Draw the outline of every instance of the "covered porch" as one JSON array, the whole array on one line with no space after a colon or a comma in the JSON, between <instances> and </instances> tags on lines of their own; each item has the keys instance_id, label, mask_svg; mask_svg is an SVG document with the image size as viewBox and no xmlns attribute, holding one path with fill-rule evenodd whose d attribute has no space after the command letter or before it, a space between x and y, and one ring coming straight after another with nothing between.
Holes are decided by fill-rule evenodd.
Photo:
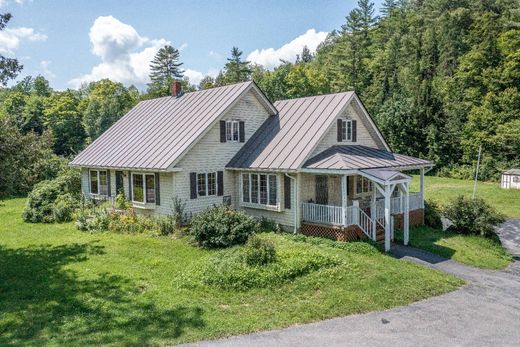
<instances>
[{"instance_id":1,"label":"covered porch","mask_svg":"<svg viewBox=\"0 0 520 347\"><path fill-rule=\"evenodd\" d=\"M350 148L341 147L332 149L309 161L300 175L300 227L308 230L310 224L323 230L327 227L352 233L376 241L384 241L385 250L389 250L396 226L404 231L404 244L408 244L411 215L414 224L423 223L424 195L424 174L432 166L431 162L416 158L394 154L381 150L362 148L362 153L357 153L357 146L349 146ZM419 170L419 192L410 192L411 177L403 171Z\"/></svg>"}]
</instances>

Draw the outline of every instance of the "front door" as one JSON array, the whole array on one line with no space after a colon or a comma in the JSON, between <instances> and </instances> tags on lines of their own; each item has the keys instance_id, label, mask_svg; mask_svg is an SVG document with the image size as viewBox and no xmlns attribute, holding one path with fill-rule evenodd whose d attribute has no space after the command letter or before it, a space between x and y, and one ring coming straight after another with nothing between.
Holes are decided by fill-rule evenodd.
<instances>
[{"instance_id":1,"label":"front door","mask_svg":"<svg viewBox=\"0 0 520 347\"><path fill-rule=\"evenodd\" d=\"M327 205L328 203L328 176L315 176L315 187L316 203L319 204Z\"/></svg>"},{"instance_id":2,"label":"front door","mask_svg":"<svg viewBox=\"0 0 520 347\"><path fill-rule=\"evenodd\" d=\"M121 171L117 171L115 172L116 178L116 194L124 194L124 189L123 176L123 172Z\"/></svg>"}]
</instances>

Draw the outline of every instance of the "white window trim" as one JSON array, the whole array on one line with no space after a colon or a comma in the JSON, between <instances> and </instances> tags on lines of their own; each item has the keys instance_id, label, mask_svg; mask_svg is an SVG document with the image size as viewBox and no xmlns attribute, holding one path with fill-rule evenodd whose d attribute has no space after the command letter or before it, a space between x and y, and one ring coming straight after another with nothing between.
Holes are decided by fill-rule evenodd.
<instances>
[{"instance_id":1,"label":"white window trim","mask_svg":"<svg viewBox=\"0 0 520 347\"><path fill-rule=\"evenodd\" d=\"M196 172L196 187L197 197L198 199L211 198L217 196L218 196L218 187L219 189L218 182L218 172L216 171L209 171L207 172ZM204 174L205 176L205 183L206 181L205 187L205 191L206 195L199 195L199 183L198 178L199 174ZM208 174L214 174L215 176L215 194L213 194L209 195Z\"/></svg>"},{"instance_id":2,"label":"white window trim","mask_svg":"<svg viewBox=\"0 0 520 347\"><path fill-rule=\"evenodd\" d=\"M348 119L342 119L342 142L352 142L353 128L352 124L352 120Z\"/></svg>"},{"instance_id":3,"label":"white window trim","mask_svg":"<svg viewBox=\"0 0 520 347\"><path fill-rule=\"evenodd\" d=\"M226 142L239 142L240 136L239 120L227 120L226 123ZM236 126L236 140L234 137L234 129ZM228 135L228 124L230 130Z\"/></svg>"},{"instance_id":4,"label":"white window trim","mask_svg":"<svg viewBox=\"0 0 520 347\"><path fill-rule=\"evenodd\" d=\"M240 191L239 198L240 206L249 208L253 208L269 210L275 211L279 212L281 210L280 197L280 181L279 175L271 173L259 172L240 172L240 185L239 189ZM267 204L260 204L260 175L266 175L267 193ZM269 176L273 176L276 177L276 201L275 205L269 205L270 197L270 193ZM257 181L258 187L258 203L253 203L251 198L252 196L252 175L256 175L254 174L258 175ZM243 183L244 174L248 175L249 179L249 202L244 202L243 199L244 194L243 189L244 181Z\"/></svg>"},{"instance_id":5,"label":"white window trim","mask_svg":"<svg viewBox=\"0 0 520 347\"><path fill-rule=\"evenodd\" d=\"M354 183L354 196L356 197L360 197L364 196L371 195L373 188L374 190L373 182L372 182L367 178L363 176L355 176ZM367 180L369 181L369 189L368 191L364 191L362 187L362 192L360 193L357 192L357 184L359 179L363 180ZM363 184L362 182L362 186L363 188ZM372 189L370 189L371 186Z\"/></svg>"},{"instance_id":6,"label":"white window trim","mask_svg":"<svg viewBox=\"0 0 520 347\"><path fill-rule=\"evenodd\" d=\"M107 197L109 188L108 184L109 182L108 175L110 175L110 171L109 170L89 169L89 183L88 181L89 187L89 194L94 198L96 198ZM100 194L101 189L100 178L100 172L103 172L102 171L106 172L107 180L107 185L106 183L107 190L107 194ZM92 182L91 178L93 172L97 172L96 173L98 188L98 192L96 193L91 192L92 186Z\"/></svg>"},{"instance_id":7,"label":"white window trim","mask_svg":"<svg viewBox=\"0 0 520 347\"><path fill-rule=\"evenodd\" d=\"M155 191L157 186L156 177L154 173L146 172L132 172L130 179L130 184L132 191L132 203L134 207L143 208L145 209L150 208L155 208L157 200L156 191ZM143 201L138 201L134 200L135 195L133 181L133 177L138 175L142 176L143 180ZM152 175L154 178L154 202L146 202L146 175Z\"/></svg>"}]
</instances>

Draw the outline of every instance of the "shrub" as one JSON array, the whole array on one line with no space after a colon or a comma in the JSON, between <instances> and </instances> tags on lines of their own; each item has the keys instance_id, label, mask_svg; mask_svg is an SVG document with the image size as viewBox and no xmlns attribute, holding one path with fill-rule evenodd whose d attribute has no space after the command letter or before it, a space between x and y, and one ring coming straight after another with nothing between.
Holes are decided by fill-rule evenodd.
<instances>
[{"instance_id":1,"label":"shrub","mask_svg":"<svg viewBox=\"0 0 520 347\"><path fill-rule=\"evenodd\" d=\"M425 225L438 229L442 229L443 225L442 223L440 209L438 205L435 201L431 200L426 200L424 203L424 219Z\"/></svg>"},{"instance_id":2,"label":"shrub","mask_svg":"<svg viewBox=\"0 0 520 347\"><path fill-rule=\"evenodd\" d=\"M461 195L451 200L444 209L444 214L452 223L450 229L462 234L467 234L480 235L489 237L494 235L494 226L505 221L504 216L499 213L482 199L477 198L475 199L467 198Z\"/></svg>"},{"instance_id":3,"label":"shrub","mask_svg":"<svg viewBox=\"0 0 520 347\"><path fill-rule=\"evenodd\" d=\"M182 199L176 196L172 197L172 201L170 205L171 210L171 214L174 222L174 227L177 229L181 227L187 220L188 219L185 210L186 203L182 201Z\"/></svg>"},{"instance_id":4,"label":"shrub","mask_svg":"<svg viewBox=\"0 0 520 347\"><path fill-rule=\"evenodd\" d=\"M250 266L259 266L268 264L274 262L276 259L276 250L274 245L271 241L262 239L255 235L251 235L248 240L243 250L243 257L246 264Z\"/></svg>"},{"instance_id":5,"label":"shrub","mask_svg":"<svg viewBox=\"0 0 520 347\"><path fill-rule=\"evenodd\" d=\"M249 236L258 230L258 225L254 219L242 212L223 206L217 206L208 209L200 213L193 218L191 222L190 233L199 246L206 248L217 248L228 247L233 245L245 243Z\"/></svg>"},{"instance_id":6,"label":"shrub","mask_svg":"<svg viewBox=\"0 0 520 347\"><path fill-rule=\"evenodd\" d=\"M155 222L157 226L158 231L160 235L170 235L174 233L177 228L176 227L176 223L175 219L171 216L161 216L156 218Z\"/></svg>"},{"instance_id":7,"label":"shrub","mask_svg":"<svg viewBox=\"0 0 520 347\"><path fill-rule=\"evenodd\" d=\"M78 171L74 170L67 170L55 179L43 181L37 184L28 196L28 199L22 215L23 221L37 223L41 222L48 223L66 221L72 220L72 211L79 206L80 177Z\"/></svg>"},{"instance_id":8,"label":"shrub","mask_svg":"<svg viewBox=\"0 0 520 347\"><path fill-rule=\"evenodd\" d=\"M115 202L115 206L117 209L124 210L128 210L132 206L131 204L125 196L124 193L119 193L116 195Z\"/></svg>"}]
</instances>

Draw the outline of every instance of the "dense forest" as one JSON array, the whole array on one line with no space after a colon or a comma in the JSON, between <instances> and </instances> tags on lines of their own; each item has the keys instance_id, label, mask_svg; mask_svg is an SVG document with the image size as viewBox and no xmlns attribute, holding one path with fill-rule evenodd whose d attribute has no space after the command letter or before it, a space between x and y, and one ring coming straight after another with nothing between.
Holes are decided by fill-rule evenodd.
<instances>
[{"instance_id":1,"label":"dense forest","mask_svg":"<svg viewBox=\"0 0 520 347\"><path fill-rule=\"evenodd\" d=\"M233 47L230 58L216 78L205 77L197 87L184 78L179 50L169 46L160 49L151 64L150 84L145 92L106 79L91 83L78 90L54 91L42 76L24 78L8 88L5 84L17 76L23 67L13 58L0 57L0 196L25 193L39 180L53 177L66 165L67 161L95 139L140 100L168 94L172 80L181 79L185 90L203 89L253 79L273 101L281 99L352 90L358 93L394 151L434 160L437 174L466 178L473 176L478 149L482 145L482 180L496 180L503 169L520 166L520 2L516 0L385 0L378 16L369 0L359 0L356 8L346 15L345 24L333 31L313 54L305 46L294 62L283 61L272 71L245 61L239 48ZM0 31L9 23L10 14L0 15Z\"/></svg>"}]
</instances>

